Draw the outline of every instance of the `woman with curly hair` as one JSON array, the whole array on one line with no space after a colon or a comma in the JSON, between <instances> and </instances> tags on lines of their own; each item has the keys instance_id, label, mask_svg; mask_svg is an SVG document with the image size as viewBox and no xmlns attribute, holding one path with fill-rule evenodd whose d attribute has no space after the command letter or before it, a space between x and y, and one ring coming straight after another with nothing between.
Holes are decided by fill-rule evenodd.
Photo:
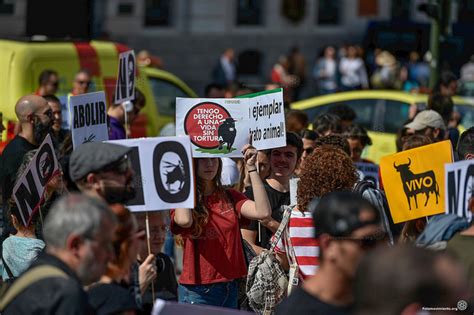
<instances>
[{"instance_id":1,"label":"woman with curly hair","mask_svg":"<svg viewBox=\"0 0 474 315\"><path fill-rule=\"evenodd\" d=\"M315 274L319 265L319 242L314 236L312 215L308 210L308 206L311 200L316 197L321 197L333 191L351 190L357 181L358 177L356 169L350 157L342 150L329 145L324 145L316 148L312 154L308 156L301 171L300 180L298 184L297 199L297 206L292 210L288 226L289 235L294 251L299 270L299 275L302 280ZM280 260L284 266L287 265L286 248L285 240L280 241L276 248Z\"/></svg>"},{"instance_id":2,"label":"woman with curly hair","mask_svg":"<svg viewBox=\"0 0 474 315\"><path fill-rule=\"evenodd\" d=\"M242 216L249 219L259 220L269 218L271 214L270 204L263 184L256 170L256 163L257 152L253 147L246 145L243 150L245 164L251 180L255 201L248 200L246 196L233 189L225 189L220 182L222 163L219 158L205 158L195 159L195 169L197 204L194 209L179 208L171 211L171 231L178 236L178 242L184 246L183 259L183 270L179 280L178 294L180 302L196 304L203 304L233 308L237 308L238 292L238 279L246 277L247 269L239 226L239 220Z\"/></svg>"}]
</instances>

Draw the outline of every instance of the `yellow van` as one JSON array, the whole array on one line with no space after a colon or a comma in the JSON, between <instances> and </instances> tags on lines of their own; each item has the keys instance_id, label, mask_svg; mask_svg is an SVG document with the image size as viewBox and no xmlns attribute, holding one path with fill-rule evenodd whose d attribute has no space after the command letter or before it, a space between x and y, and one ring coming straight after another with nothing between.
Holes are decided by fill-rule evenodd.
<instances>
[{"instance_id":1,"label":"yellow van","mask_svg":"<svg viewBox=\"0 0 474 315\"><path fill-rule=\"evenodd\" d=\"M112 101L118 69L118 54L131 48L117 43L100 41L80 42L35 42L4 40L0 40L0 110L3 114L3 123L7 130L3 133L0 143L0 153L7 141L14 137L14 127L17 120L14 110L14 105L20 97L36 92L38 85L38 79L41 72L46 69L55 70L59 75L59 87L58 96L67 95L70 91L75 74L82 68L88 69L92 75L91 92L105 90L108 102ZM156 136L164 125L175 120L175 97L197 97L196 93L182 81L171 73L157 69L145 67L139 67L137 73L137 86L146 96L147 104L132 130L136 136Z\"/></svg>"}]
</instances>

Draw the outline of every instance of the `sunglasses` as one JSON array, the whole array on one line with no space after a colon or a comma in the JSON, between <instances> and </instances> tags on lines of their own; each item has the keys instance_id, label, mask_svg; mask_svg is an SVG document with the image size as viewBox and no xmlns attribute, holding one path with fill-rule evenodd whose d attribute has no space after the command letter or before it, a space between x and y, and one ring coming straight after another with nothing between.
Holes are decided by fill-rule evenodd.
<instances>
[{"instance_id":1,"label":"sunglasses","mask_svg":"<svg viewBox=\"0 0 474 315\"><path fill-rule=\"evenodd\" d=\"M364 250L368 250L373 248L375 247L385 240L386 240L387 234L386 232L381 232L366 236L360 238L350 237L346 237L338 238L335 240L345 241L349 241L354 243Z\"/></svg>"},{"instance_id":2,"label":"sunglasses","mask_svg":"<svg viewBox=\"0 0 474 315\"><path fill-rule=\"evenodd\" d=\"M87 81L77 80L76 82L81 85L85 85L89 86L91 83L91 81Z\"/></svg>"},{"instance_id":3,"label":"sunglasses","mask_svg":"<svg viewBox=\"0 0 474 315\"><path fill-rule=\"evenodd\" d=\"M314 148L307 148L303 150L307 155L311 154L314 150Z\"/></svg>"}]
</instances>

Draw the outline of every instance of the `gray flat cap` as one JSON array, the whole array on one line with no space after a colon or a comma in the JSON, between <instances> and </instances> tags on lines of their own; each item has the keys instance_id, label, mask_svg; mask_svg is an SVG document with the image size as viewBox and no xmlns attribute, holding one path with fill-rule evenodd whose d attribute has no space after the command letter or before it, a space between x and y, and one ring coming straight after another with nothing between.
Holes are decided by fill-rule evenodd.
<instances>
[{"instance_id":1,"label":"gray flat cap","mask_svg":"<svg viewBox=\"0 0 474 315\"><path fill-rule=\"evenodd\" d=\"M132 149L121 145L99 142L92 142L90 143L84 143L72 152L69 164L69 173L72 180L76 181L83 178L88 174L98 172L108 165L118 161L128 153Z\"/></svg>"}]
</instances>

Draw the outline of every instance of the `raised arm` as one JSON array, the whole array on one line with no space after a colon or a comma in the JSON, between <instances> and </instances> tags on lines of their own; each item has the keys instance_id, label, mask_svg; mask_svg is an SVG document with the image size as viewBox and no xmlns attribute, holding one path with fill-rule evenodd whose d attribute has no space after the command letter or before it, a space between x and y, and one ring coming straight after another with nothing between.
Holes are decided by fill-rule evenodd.
<instances>
[{"instance_id":1,"label":"raised arm","mask_svg":"<svg viewBox=\"0 0 474 315\"><path fill-rule=\"evenodd\" d=\"M259 175L257 171L256 164L257 150L250 145L246 145L243 149L244 155L244 162L248 172L250 179L254 196L254 201L248 200L243 204L241 210L241 214L245 217L256 220L261 220L270 218L271 214L271 208L269 200L263 184Z\"/></svg>"}]
</instances>

